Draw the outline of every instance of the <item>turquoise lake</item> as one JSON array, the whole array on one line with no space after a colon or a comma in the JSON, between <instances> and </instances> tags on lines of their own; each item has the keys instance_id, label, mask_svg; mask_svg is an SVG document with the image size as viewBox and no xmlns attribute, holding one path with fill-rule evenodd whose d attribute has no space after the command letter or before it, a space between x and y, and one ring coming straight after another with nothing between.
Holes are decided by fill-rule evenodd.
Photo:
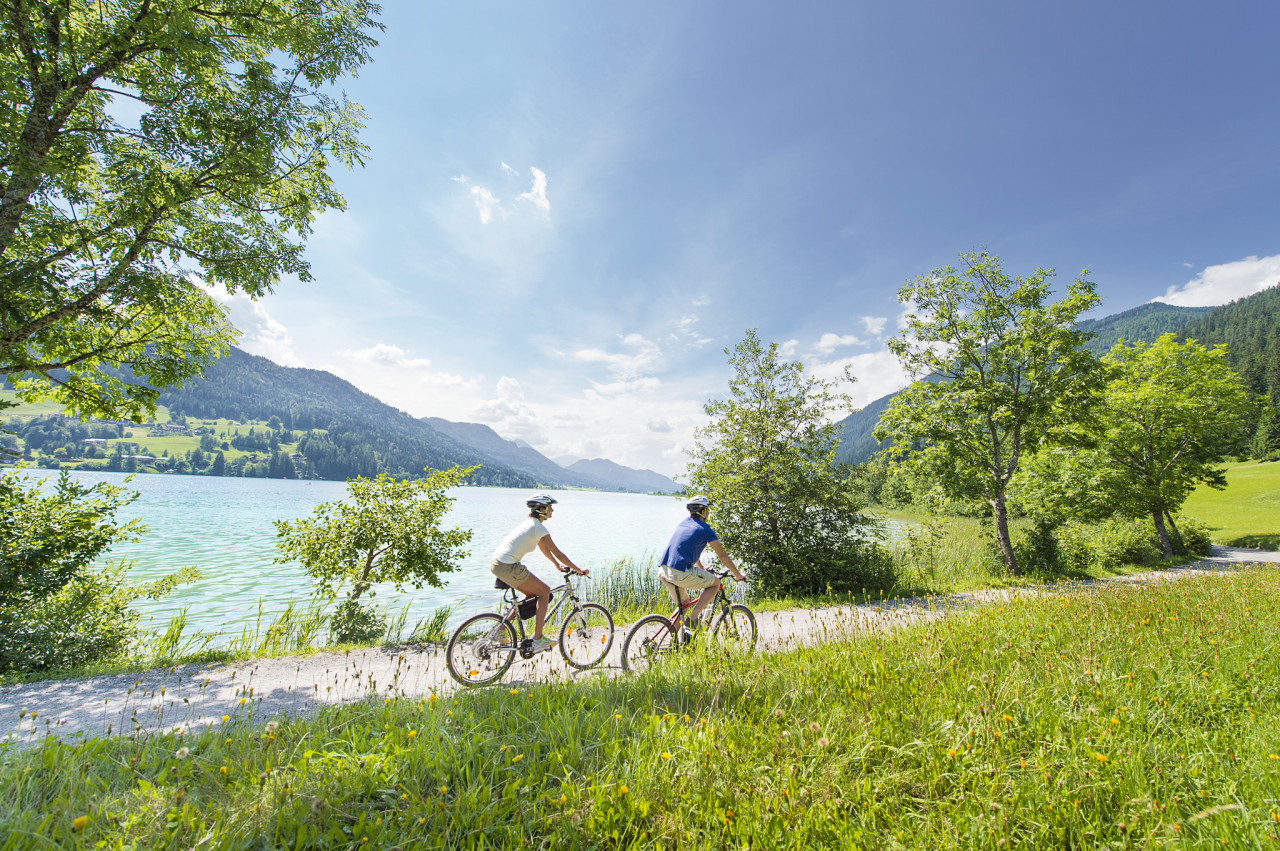
<instances>
[{"instance_id":1,"label":"turquoise lake","mask_svg":"<svg viewBox=\"0 0 1280 851\"><path fill-rule=\"evenodd\" d=\"M221 633L227 640L256 619L259 600L268 615L281 611L290 601L306 601L313 581L297 563L276 564L276 521L308 517L316 505L345 498L346 482L227 478L153 474L135 476L128 486L141 496L117 515L121 521L140 516L150 529L139 541L114 547L106 561L133 560L130 576L137 580L157 578L189 564L201 569L203 578L158 601L140 600L138 605L157 630L185 606L189 613L188 634L197 631ZM673 497L577 491L551 491L559 501L554 518L547 523L554 540L579 566L599 571L621 558L650 559L663 547L676 523L686 515L681 501ZM393 586L378 587L375 602L397 611L408 604L410 625L440 607L464 601L458 618L497 599L488 568L489 558L503 536L527 514L525 489L462 487L450 492L455 500L444 524L473 530L470 552L459 571L442 575L445 587L396 592ZM124 474L100 472L72 472L80 481L124 484ZM549 580L556 576L547 559L537 552L526 561L534 572Z\"/></svg>"},{"instance_id":2,"label":"turquoise lake","mask_svg":"<svg viewBox=\"0 0 1280 851\"><path fill-rule=\"evenodd\" d=\"M277 564L275 521L306 518L319 503L342 500L347 494L346 482L251 479L152 474L135 476L128 486L140 497L117 515L121 521L140 516L150 529L139 541L114 547L106 561L132 560L130 575L135 580L155 579L189 564L202 570L202 580L181 587L164 599L138 601L149 629L161 629L185 606L189 613L188 635L197 631L221 634L221 645L255 622L260 601L265 614L263 627L291 601L306 602L313 582L298 563ZM659 496L579 491L551 491L559 501L555 515L547 524L555 543L580 566L599 573L621 558L629 558L642 566L650 564L667 541L675 524L687 515L679 498ZM396 592L393 586L378 587L375 602L397 612L408 605L410 626L439 607L460 604L455 621L498 600L488 567L491 554L505 534L527 514L525 489L462 487L450 492L456 498L444 524L473 530L470 553L457 572L441 575L445 587ZM72 472L79 481L124 484L124 473ZM525 562L546 581L556 576L546 558L536 552ZM26 471L31 476L43 476L45 471Z\"/></svg>"}]
</instances>

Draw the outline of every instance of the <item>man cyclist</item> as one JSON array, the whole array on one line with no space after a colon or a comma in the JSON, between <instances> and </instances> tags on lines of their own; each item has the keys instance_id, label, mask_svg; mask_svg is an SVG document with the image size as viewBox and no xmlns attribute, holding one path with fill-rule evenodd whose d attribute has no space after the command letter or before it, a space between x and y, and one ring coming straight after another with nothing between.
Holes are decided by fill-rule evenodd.
<instances>
[{"instance_id":1,"label":"man cyclist","mask_svg":"<svg viewBox=\"0 0 1280 851\"><path fill-rule=\"evenodd\" d=\"M685 620L686 628L690 630L697 629L700 613L716 596L721 586L720 580L702 565L700 558L705 548L709 545L721 564L725 566L739 582L745 579L723 547L706 518L713 503L705 496L699 495L690 499L686 506L690 516L678 524L662 557L659 579L671 594L677 607L683 607L685 600L684 590L704 590Z\"/></svg>"},{"instance_id":2,"label":"man cyclist","mask_svg":"<svg viewBox=\"0 0 1280 851\"><path fill-rule=\"evenodd\" d=\"M562 564L582 576L588 575L589 571L577 567L554 543L542 521L550 518L558 501L545 493L538 493L526 501L530 514L506 536L494 552L490 567L491 572L499 579L527 596L537 598L535 628L532 644L533 653L540 652L553 646L553 642L543 637L544 623L551 595L550 587L531 573L520 561L537 547L558 569Z\"/></svg>"}]
</instances>

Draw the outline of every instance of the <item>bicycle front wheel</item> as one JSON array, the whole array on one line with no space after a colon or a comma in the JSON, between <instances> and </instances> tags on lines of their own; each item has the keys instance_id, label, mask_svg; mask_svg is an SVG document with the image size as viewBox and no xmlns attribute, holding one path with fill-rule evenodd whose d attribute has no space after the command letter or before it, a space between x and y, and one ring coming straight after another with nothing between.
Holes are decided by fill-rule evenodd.
<instances>
[{"instance_id":1,"label":"bicycle front wheel","mask_svg":"<svg viewBox=\"0 0 1280 851\"><path fill-rule=\"evenodd\" d=\"M757 638L757 630L754 616L748 607L742 604L733 604L719 614L711 627L711 636L713 645L732 652L749 652L754 648Z\"/></svg>"},{"instance_id":2,"label":"bicycle front wheel","mask_svg":"<svg viewBox=\"0 0 1280 851\"><path fill-rule=\"evenodd\" d=\"M659 614L650 614L635 623L628 632L623 641L621 665L624 671L636 673L644 671L663 655L673 652L678 648L675 634L672 630L668 618Z\"/></svg>"},{"instance_id":3,"label":"bicycle front wheel","mask_svg":"<svg viewBox=\"0 0 1280 851\"><path fill-rule=\"evenodd\" d=\"M587 603L570 612L561 627L558 640L560 651L567 663L576 668L587 669L601 662L611 649L615 630L611 614L604 606L594 603Z\"/></svg>"},{"instance_id":4,"label":"bicycle front wheel","mask_svg":"<svg viewBox=\"0 0 1280 851\"><path fill-rule=\"evenodd\" d=\"M449 672L459 682L467 686L476 686L488 684L500 678L511 666L517 653L516 636L513 626L496 613L488 612L475 615L459 626L450 639L446 648L446 659Z\"/></svg>"}]
</instances>

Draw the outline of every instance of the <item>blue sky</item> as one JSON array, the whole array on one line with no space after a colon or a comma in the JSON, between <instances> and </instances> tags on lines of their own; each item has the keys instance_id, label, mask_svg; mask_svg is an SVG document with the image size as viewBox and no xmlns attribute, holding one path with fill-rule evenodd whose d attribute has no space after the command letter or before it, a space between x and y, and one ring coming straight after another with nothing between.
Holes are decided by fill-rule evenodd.
<instances>
[{"instance_id":1,"label":"blue sky","mask_svg":"<svg viewBox=\"0 0 1280 851\"><path fill-rule=\"evenodd\" d=\"M1087 267L1103 298L1102 316L1155 300L1216 305L1279 282L1280 7L1273 3L804 2L428 3L389 0L374 62L344 89L369 112L367 168L335 175L349 209L318 219L308 251L315 282L284 281L262 301L227 300L245 349L288 365L327 369L410 414L484 423L551 456L600 457L680 476L705 399L725 391L729 373L724 354L751 327L825 377L852 365L860 405L901 387L905 378L884 345L902 313L895 294L903 282L983 245L1001 256L1012 275L1052 266L1063 285Z\"/></svg>"}]
</instances>

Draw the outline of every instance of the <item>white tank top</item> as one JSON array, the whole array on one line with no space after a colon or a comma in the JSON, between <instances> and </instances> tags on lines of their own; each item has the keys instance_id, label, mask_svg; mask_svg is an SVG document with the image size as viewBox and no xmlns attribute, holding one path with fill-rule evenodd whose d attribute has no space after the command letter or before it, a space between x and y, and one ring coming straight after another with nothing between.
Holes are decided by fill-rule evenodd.
<instances>
[{"instance_id":1,"label":"white tank top","mask_svg":"<svg viewBox=\"0 0 1280 851\"><path fill-rule=\"evenodd\" d=\"M508 564L518 563L537 546L541 538L549 534L545 526L537 519L529 517L511 531L498 546L493 556L494 560Z\"/></svg>"}]
</instances>

